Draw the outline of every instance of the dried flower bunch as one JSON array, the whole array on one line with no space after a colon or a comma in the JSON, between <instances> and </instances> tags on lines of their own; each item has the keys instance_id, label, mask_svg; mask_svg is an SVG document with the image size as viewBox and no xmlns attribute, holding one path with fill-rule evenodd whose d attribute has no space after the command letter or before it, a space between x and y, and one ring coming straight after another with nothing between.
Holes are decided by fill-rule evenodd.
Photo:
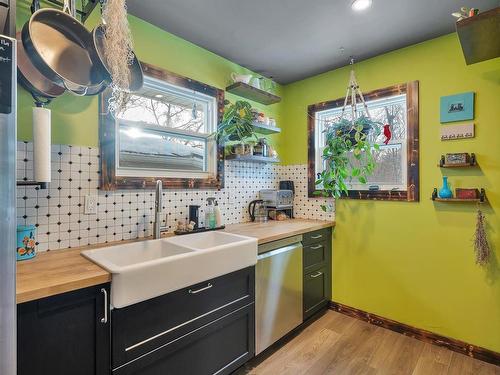
<instances>
[{"instance_id":1,"label":"dried flower bunch","mask_svg":"<svg viewBox=\"0 0 500 375\"><path fill-rule=\"evenodd\" d=\"M482 266L486 265L489 261L491 252L489 244L487 238L485 226L485 219L484 215L480 209L478 209L477 214L476 229L474 235L474 247L476 258L476 263Z\"/></svg>"},{"instance_id":2,"label":"dried flower bunch","mask_svg":"<svg viewBox=\"0 0 500 375\"><path fill-rule=\"evenodd\" d=\"M125 0L107 0L103 8L102 18L105 25L105 35L104 39L105 51L105 56L111 75L112 81L111 86L112 92L109 104L110 113L118 113L124 109L129 97L129 90L131 77L130 66L134 59L132 38L127 17L127 9Z\"/></svg>"}]
</instances>

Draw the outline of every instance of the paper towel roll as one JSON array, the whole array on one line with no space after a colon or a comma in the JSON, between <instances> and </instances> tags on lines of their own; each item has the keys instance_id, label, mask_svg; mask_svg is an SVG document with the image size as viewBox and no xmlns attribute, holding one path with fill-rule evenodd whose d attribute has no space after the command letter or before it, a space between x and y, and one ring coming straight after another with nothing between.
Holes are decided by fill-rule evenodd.
<instances>
[{"instance_id":1,"label":"paper towel roll","mask_svg":"<svg viewBox=\"0 0 500 375\"><path fill-rule=\"evenodd\" d=\"M33 136L34 179L37 182L51 182L51 111L48 109L40 107L34 107L32 112L33 132Z\"/></svg>"}]
</instances>

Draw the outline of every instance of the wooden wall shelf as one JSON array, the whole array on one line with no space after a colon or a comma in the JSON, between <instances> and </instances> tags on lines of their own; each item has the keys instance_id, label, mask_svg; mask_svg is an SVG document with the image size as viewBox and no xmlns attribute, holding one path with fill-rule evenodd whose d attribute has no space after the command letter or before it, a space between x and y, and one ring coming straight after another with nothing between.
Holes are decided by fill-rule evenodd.
<instances>
[{"instance_id":1,"label":"wooden wall shelf","mask_svg":"<svg viewBox=\"0 0 500 375\"><path fill-rule=\"evenodd\" d=\"M495 58L500 56L500 25L500 6L489 10L478 14L478 15L467 18L457 22L456 27L457 32L462 48L466 63L468 65Z\"/></svg>"},{"instance_id":2,"label":"wooden wall shelf","mask_svg":"<svg viewBox=\"0 0 500 375\"><path fill-rule=\"evenodd\" d=\"M270 134L276 134L281 132L281 129L278 127L269 126L258 122L253 122L252 125L253 128L255 133L267 135Z\"/></svg>"},{"instance_id":3,"label":"wooden wall shelf","mask_svg":"<svg viewBox=\"0 0 500 375\"><path fill-rule=\"evenodd\" d=\"M249 85L242 82L237 82L227 87L226 86L226 91L245 98L254 101L258 102L265 105L275 104L281 101L280 97Z\"/></svg>"},{"instance_id":4,"label":"wooden wall shelf","mask_svg":"<svg viewBox=\"0 0 500 375\"><path fill-rule=\"evenodd\" d=\"M442 155L440 161L438 165L438 167L443 168L473 168L478 166L475 154L471 152L469 162L465 163L455 164L446 164L444 155Z\"/></svg>"},{"instance_id":5,"label":"wooden wall shelf","mask_svg":"<svg viewBox=\"0 0 500 375\"><path fill-rule=\"evenodd\" d=\"M439 198L438 196L438 192L437 188L434 188L431 198L432 200L436 202L455 203L485 203L487 199L485 193L485 189L481 188L480 191L480 197L475 199L450 198Z\"/></svg>"},{"instance_id":6,"label":"wooden wall shelf","mask_svg":"<svg viewBox=\"0 0 500 375\"><path fill-rule=\"evenodd\" d=\"M249 162L260 163L279 163L281 159L271 157L267 157L254 155L226 155L226 160L232 160Z\"/></svg>"}]
</instances>

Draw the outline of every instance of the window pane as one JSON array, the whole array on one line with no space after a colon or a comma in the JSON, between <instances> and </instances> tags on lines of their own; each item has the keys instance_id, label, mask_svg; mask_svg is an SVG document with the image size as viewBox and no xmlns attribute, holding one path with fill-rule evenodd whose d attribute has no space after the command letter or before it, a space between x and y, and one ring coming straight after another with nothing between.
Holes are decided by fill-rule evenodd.
<instances>
[{"instance_id":1,"label":"window pane","mask_svg":"<svg viewBox=\"0 0 500 375\"><path fill-rule=\"evenodd\" d=\"M374 185L385 186L385 188L398 187L403 190L406 185L405 177L402 160L405 160L403 153L405 151L402 144L400 142L399 144L380 145L380 150L372 150L372 153L375 159L376 165L374 173L367 178L367 184L360 184L355 180L352 181L357 190L367 190L370 185ZM351 159L353 165L358 165L359 162L352 156Z\"/></svg>"},{"instance_id":2,"label":"window pane","mask_svg":"<svg viewBox=\"0 0 500 375\"><path fill-rule=\"evenodd\" d=\"M138 121L174 129L189 131L197 133L210 133L207 123L207 102L196 99L196 94L192 93L192 97L166 91L159 91L149 88L145 88L141 93L131 95L126 107L118 116L119 119Z\"/></svg>"},{"instance_id":3,"label":"window pane","mask_svg":"<svg viewBox=\"0 0 500 375\"><path fill-rule=\"evenodd\" d=\"M372 119L384 125L389 123L392 136L389 145L384 145L385 138L382 127L375 131L371 131L368 135L368 140L372 143L377 143L380 147L379 151L373 150L373 154L375 158L376 166L373 174L367 178L368 184L360 184L357 180L353 180L351 184L351 189L358 190L368 190L371 185L377 185L384 189L398 188L402 190L406 188L406 148L407 129L406 106L406 97L404 94L387 98L372 100L366 102ZM317 151L322 153L326 140L323 130L331 124L340 121L341 107L339 107L316 113L317 125L319 129ZM350 107L346 107L343 117L348 120L352 120L352 112ZM357 110L359 115L365 115L365 110L363 104L358 104ZM324 168L324 163L316 166L318 173ZM358 161L351 157L351 161L353 165L357 165Z\"/></svg>"},{"instance_id":4,"label":"window pane","mask_svg":"<svg viewBox=\"0 0 500 375\"><path fill-rule=\"evenodd\" d=\"M144 128L120 125L119 160L119 164L120 168L142 169L163 169L206 172L206 143L205 139L191 138Z\"/></svg>"}]
</instances>

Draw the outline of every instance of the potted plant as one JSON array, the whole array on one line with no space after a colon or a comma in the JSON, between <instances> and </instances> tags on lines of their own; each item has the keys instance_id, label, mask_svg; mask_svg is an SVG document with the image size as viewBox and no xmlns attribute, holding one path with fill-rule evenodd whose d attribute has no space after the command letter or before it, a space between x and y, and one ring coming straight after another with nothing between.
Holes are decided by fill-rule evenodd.
<instances>
[{"instance_id":1,"label":"potted plant","mask_svg":"<svg viewBox=\"0 0 500 375\"><path fill-rule=\"evenodd\" d=\"M380 123L376 122L365 116L361 116L353 122L342 118L338 122L330 124L325 130L326 136L326 142L322 157L323 157L325 168L322 172L318 174L316 185L322 188L314 193L326 197L340 198L343 195L347 195L348 191L347 185L352 179L356 179L363 184L367 183L367 177L373 173L375 166L375 161L372 153L372 149L379 150L379 144L372 144L368 139L368 135L370 131L380 132L379 127ZM327 211L327 207L322 205L322 210Z\"/></svg>"},{"instance_id":2,"label":"potted plant","mask_svg":"<svg viewBox=\"0 0 500 375\"><path fill-rule=\"evenodd\" d=\"M233 104L226 100L224 103L225 107L223 118L215 134L216 139L219 143L236 142L235 146L236 153L240 154L244 154L246 149L245 144L245 140L252 137L257 141L257 137L254 132L252 124L253 120L253 116L251 104L245 101L237 101Z\"/></svg>"}]
</instances>

